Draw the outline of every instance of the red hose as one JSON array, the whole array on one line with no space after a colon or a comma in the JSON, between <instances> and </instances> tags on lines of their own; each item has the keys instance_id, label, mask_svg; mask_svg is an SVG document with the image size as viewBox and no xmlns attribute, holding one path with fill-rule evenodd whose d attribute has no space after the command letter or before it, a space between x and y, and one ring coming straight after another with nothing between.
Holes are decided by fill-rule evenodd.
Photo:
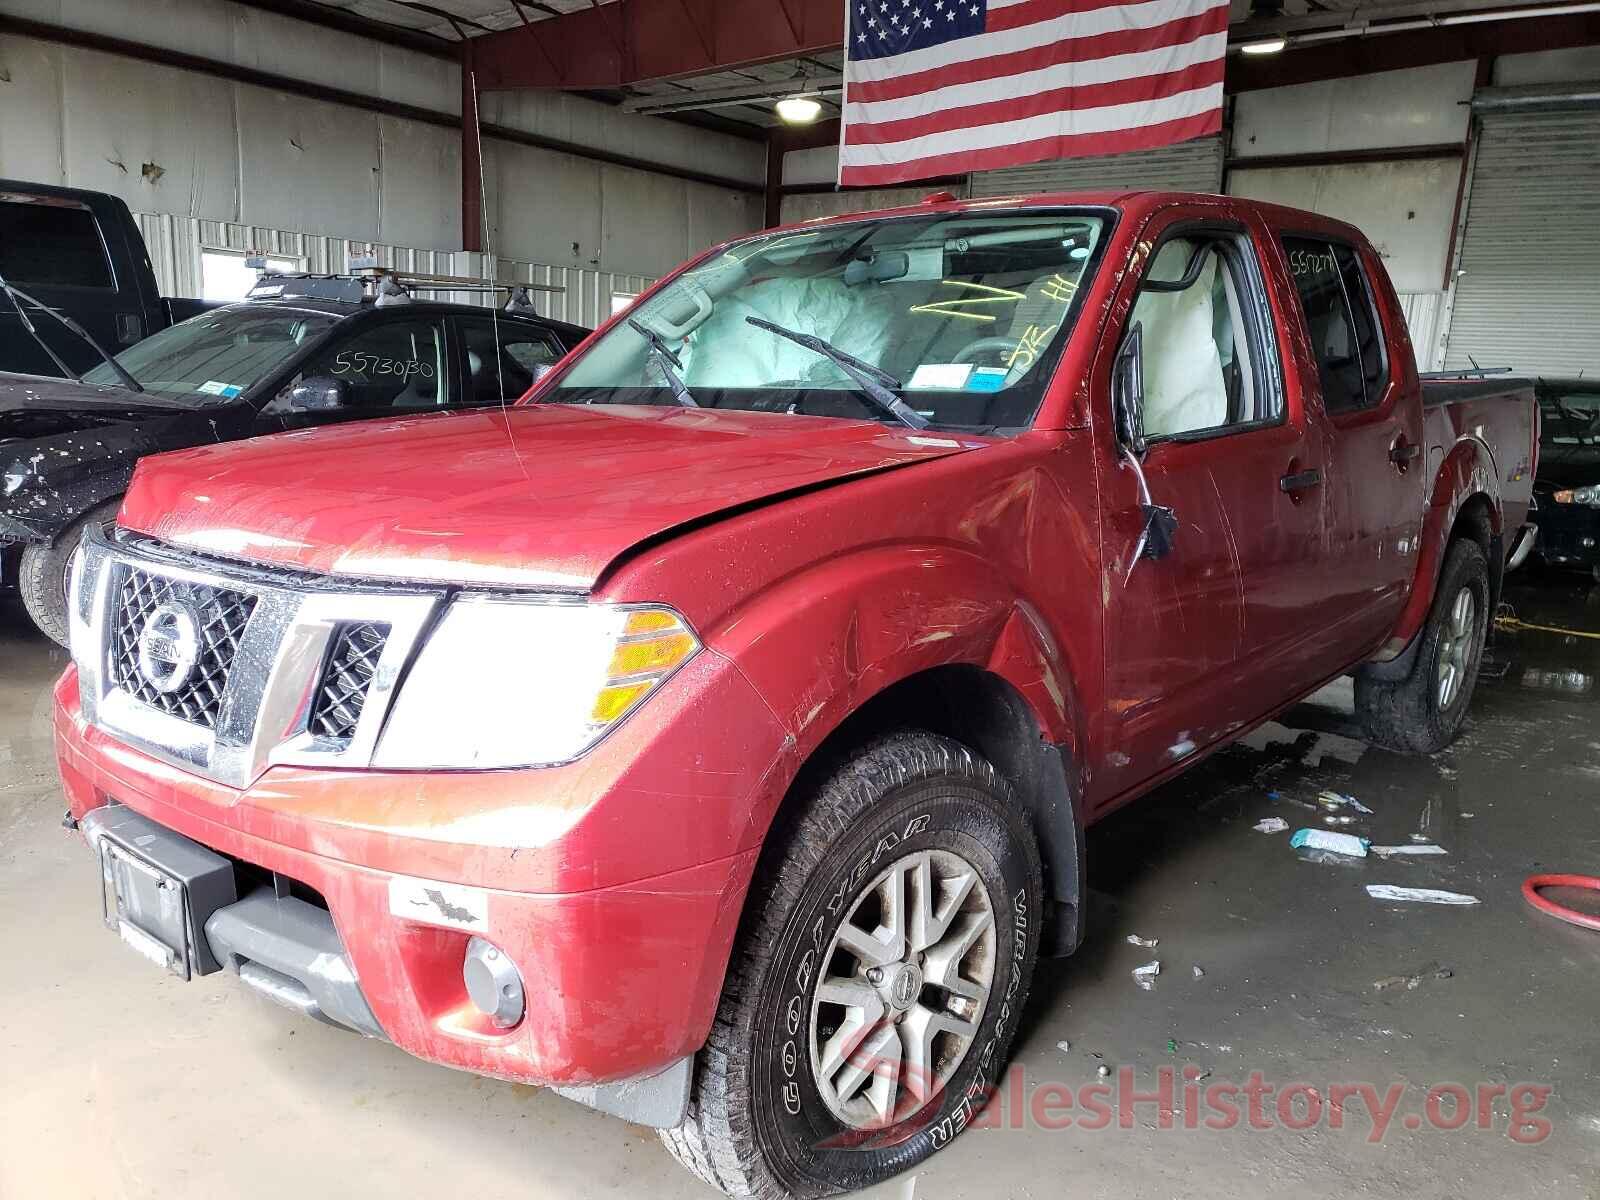
<instances>
[{"instance_id":1,"label":"red hose","mask_svg":"<svg viewBox=\"0 0 1600 1200\"><path fill-rule=\"evenodd\" d=\"M1591 915L1556 903L1539 894L1541 889L1553 887L1570 887L1600 892L1600 877L1573 874L1542 874L1529 877L1522 886L1522 893L1526 901L1535 908L1564 922L1600 933L1600 915Z\"/></svg>"}]
</instances>

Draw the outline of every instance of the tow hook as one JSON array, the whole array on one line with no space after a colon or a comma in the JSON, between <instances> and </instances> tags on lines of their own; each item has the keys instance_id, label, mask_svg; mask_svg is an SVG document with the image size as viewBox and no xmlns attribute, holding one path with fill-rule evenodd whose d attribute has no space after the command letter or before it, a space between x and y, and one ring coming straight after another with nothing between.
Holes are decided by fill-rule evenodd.
<instances>
[{"instance_id":1,"label":"tow hook","mask_svg":"<svg viewBox=\"0 0 1600 1200\"><path fill-rule=\"evenodd\" d=\"M76 831L79 827L79 822L72 814L70 809L64 813L61 822L62 828L71 831Z\"/></svg>"}]
</instances>

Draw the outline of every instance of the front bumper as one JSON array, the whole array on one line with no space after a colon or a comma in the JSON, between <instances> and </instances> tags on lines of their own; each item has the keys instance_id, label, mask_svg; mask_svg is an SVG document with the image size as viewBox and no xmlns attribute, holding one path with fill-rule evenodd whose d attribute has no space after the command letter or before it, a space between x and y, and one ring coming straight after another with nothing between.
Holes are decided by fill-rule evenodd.
<instances>
[{"instance_id":1,"label":"front bumper","mask_svg":"<svg viewBox=\"0 0 1600 1200\"><path fill-rule=\"evenodd\" d=\"M131 748L84 721L71 668L56 687L57 756L71 816L78 820L112 801L213 852L313 889L326 903L325 929L348 963L373 1031L420 1058L486 1075L555 1087L608 1111L643 1078L683 1069L708 1034L760 839L785 780L785 739L776 720L730 663L706 652L683 670L671 689L652 703L651 721L631 720L586 758L566 767L522 772L393 773L274 767L244 790L212 782ZM516 963L525 985L526 1013L514 1029L500 1030L470 1002L461 971L467 943L474 935L489 939ZM275 999L314 993L292 945L264 979L297 981ZM246 930L206 929L219 961L252 957L236 948L256 938ZM317 1005L320 1015L361 1029L347 998ZM259 900L237 916L261 924L272 919ZM442 898L435 908L418 905L430 890Z\"/></svg>"}]
</instances>

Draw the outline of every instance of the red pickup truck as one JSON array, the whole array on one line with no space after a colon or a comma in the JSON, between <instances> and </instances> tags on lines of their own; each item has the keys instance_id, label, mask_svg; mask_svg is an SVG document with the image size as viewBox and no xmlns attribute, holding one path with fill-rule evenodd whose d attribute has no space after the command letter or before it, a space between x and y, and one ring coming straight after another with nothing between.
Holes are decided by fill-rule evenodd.
<instances>
[{"instance_id":1,"label":"red pickup truck","mask_svg":"<svg viewBox=\"0 0 1600 1200\"><path fill-rule=\"evenodd\" d=\"M228 968L272 998L442 1064L539 1084L651 1126L690 1170L733 1195L815 1196L866 1185L920 1161L965 1127L1005 1062L1037 956L1070 954L1082 936L1084 828L1341 675L1354 672L1358 712L1375 742L1425 753L1446 746L1464 721L1505 564L1525 531L1537 444L1533 392L1521 382L1420 383L1399 304L1376 252L1355 228L1314 215L1224 197L1140 193L932 203L769 232L711 250L595 335L512 409L391 420L161 455L140 464L113 532L86 540L70 580L73 666L58 685L56 731L69 817L100 855L106 921L133 947L182 977Z\"/></svg>"}]
</instances>

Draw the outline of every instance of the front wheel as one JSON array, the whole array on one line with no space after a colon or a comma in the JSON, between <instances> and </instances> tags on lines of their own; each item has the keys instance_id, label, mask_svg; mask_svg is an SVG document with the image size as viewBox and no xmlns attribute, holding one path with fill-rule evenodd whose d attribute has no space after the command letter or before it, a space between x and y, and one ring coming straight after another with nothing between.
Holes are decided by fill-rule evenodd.
<instances>
[{"instance_id":1,"label":"front wheel","mask_svg":"<svg viewBox=\"0 0 1600 1200\"><path fill-rule=\"evenodd\" d=\"M1370 740L1378 745L1401 752L1434 753L1448 746L1460 731L1476 684L1490 621L1488 563L1481 546L1469 539L1459 539L1449 546L1421 643L1409 674L1402 680L1382 680L1365 671L1356 673L1356 712Z\"/></svg>"},{"instance_id":2,"label":"front wheel","mask_svg":"<svg viewBox=\"0 0 1600 1200\"><path fill-rule=\"evenodd\" d=\"M106 526L113 522L121 502L119 497L103 503L82 516L49 545L30 545L25 548L20 558L18 587L26 611L40 631L62 646L67 646L69 637L67 595L68 577L72 558L85 532L93 525Z\"/></svg>"},{"instance_id":3,"label":"front wheel","mask_svg":"<svg viewBox=\"0 0 1600 1200\"><path fill-rule=\"evenodd\" d=\"M774 828L756 879L710 1040L699 1057L685 1123L661 1136L674 1155L701 1179L732 1196L818 1197L869 1186L919 1163L954 1137L981 1111L1008 1056L1038 949L1042 906L1041 869L1034 837L1010 788L990 764L957 742L911 731L874 743L849 757Z\"/></svg>"}]
</instances>

